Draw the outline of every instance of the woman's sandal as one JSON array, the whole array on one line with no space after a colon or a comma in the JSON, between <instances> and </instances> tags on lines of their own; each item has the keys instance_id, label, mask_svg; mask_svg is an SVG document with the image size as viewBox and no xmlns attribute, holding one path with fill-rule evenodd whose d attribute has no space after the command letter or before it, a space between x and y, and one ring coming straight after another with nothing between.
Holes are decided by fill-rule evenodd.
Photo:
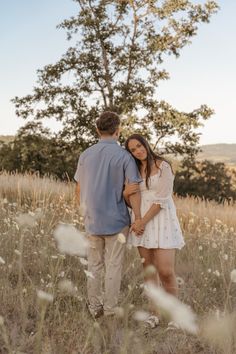
<instances>
[{"instance_id":1,"label":"woman's sandal","mask_svg":"<svg viewBox=\"0 0 236 354\"><path fill-rule=\"evenodd\" d=\"M154 328L158 326L160 321L158 317L154 315L150 315L144 322L144 323L152 328Z\"/></svg>"}]
</instances>

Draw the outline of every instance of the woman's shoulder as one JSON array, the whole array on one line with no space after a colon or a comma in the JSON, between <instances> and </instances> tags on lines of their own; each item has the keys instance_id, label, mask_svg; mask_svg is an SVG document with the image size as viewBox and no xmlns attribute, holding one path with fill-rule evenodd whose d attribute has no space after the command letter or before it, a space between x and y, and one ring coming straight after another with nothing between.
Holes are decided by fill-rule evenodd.
<instances>
[{"instance_id":1,"label":"woman's shoulder","mask_svg":"<svg viewBox=\"0 0 236 354\"><path fill-rule=\"evenodd\" d=\"M156 167L159 169L167 168L171 168L170 163L168 161L160 159L159 159L155 161Z\"/></svg>"}]
</instances>

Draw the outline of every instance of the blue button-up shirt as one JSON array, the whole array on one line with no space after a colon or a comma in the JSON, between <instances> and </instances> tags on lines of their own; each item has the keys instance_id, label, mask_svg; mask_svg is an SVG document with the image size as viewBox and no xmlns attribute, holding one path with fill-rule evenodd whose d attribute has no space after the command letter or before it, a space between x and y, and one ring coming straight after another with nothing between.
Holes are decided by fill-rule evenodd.
<instances>
[{"instance_id":1,"label":"blue button-up shirt","mask_svg":"<svg viewBox=\"0 0 236 354\"><path fill-rule=\"evenodd\" d=\"M98 143L85 150L80 156L74 179L80 183L80 204L83 212L86 231L90 234L99 235L107 235L114 234L121 231L124 227L130 224L130 218L123 196L123 189L125 181L129 183L138 183L142 181L136 164L131 154L124 149L113 139L101 139Z\"/></svg>"}]
</instances>

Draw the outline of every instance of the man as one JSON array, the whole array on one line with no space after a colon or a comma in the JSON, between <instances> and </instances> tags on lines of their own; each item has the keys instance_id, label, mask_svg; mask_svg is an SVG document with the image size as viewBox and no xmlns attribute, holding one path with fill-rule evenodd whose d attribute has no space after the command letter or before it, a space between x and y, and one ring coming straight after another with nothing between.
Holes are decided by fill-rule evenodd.
<instances>
[{"instance_id":1,"label":"man","mask_svg":"<svg viewBox=\"0 0 236 354\"><path fill-rule=\"evenodd\" d=\"M119 138L120 130L120 118L115 112L105 112L100 115L96 122L98 134L100 138L99 142L84 151L80 156L76 173L74 178L77 182L76 192L84 218L85 226L89 241L88 258L88 271L92 273L92 277L88 278L87 285L89 305L89 310L93 317L96 318L102 315L110 315L114 314L114 310L118 303L118 297L120 288L122 264L125 247L125 243L119 242L118 234L128 235L130 220L128 211L123 196L123 189L125 182L137 184L141 181L137 167L133 158L126 150L119 146L117 142ZM140 218L140 193L138 192L131 195L130 202L137 222ZM105 290L104 299L102 299L102 277L104 265L105 265Z\"/></svg>"}]
</instances>

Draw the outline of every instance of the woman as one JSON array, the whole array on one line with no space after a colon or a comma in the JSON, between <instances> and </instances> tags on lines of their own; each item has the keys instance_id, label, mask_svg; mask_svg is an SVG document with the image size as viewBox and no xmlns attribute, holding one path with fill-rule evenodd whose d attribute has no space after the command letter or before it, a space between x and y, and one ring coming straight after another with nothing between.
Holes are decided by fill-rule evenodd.
<instances>
[{"instance_id":1,"label":"woman","mask_svg":"<svg viewBox=\"0 0 236 354\"><path fill-rule=\"evenodd\" d=\"M155 267L157 273L151 280L155 281L157 285L160 280L165 291L177 297L178 289L175 274L175 250L180 249L184 246L184 242L178 219L177 219L175 206L172 198L174 177L170 164L163 158L154 153L145 138L138 134L133 134L126 141L125 146L135 159L143 180L140 185L141 195L141 220L132 225L130 234L127 242L138 247L139 254L144 261L143 266L145 268L151 265ZM130 195L136 192L136 187L131 184L125 186L124 196L128 204ZM160 321L153 315L150 324L154 328Z\"/></svg>"}]
</instances>

